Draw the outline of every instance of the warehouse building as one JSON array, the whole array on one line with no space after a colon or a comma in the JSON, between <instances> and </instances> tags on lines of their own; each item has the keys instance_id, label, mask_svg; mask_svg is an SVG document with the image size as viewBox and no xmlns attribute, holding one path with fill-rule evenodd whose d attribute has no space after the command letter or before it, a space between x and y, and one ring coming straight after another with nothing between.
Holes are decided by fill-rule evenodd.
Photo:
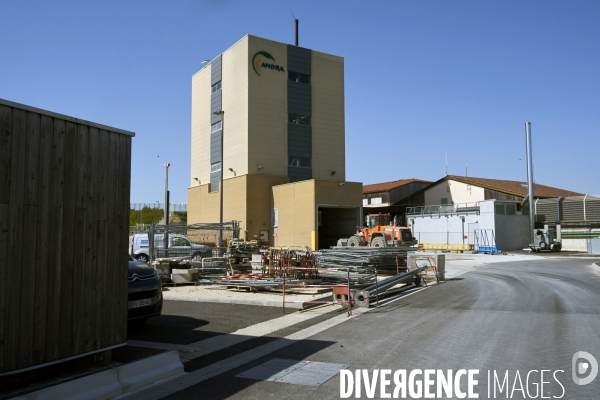
<instances>
[{"instance_id":1,"label":"warehouse building","mask_svg":"<svg viewBox=\"0 0 600 400\"><path fill-rule=\"evenodd\" d=\"M424 204L422 190L432 183L429 181L412 178L387 182L363 185L363 212L366 218L367 214L389 213L397 225L406 225L405 216L406 210L408 206L418 206Z\"/></svg>"},{"instance_id":2,"label":"warehouse building","mask_svg":"<svg viewBox=\"0 0 600 400\"><path fill-rule=\"evenodd\" d=\"M526 182L466 177L448 175L417 192L412 196L420 198L424 205L420 206L407 207L406 216L407 226L411 227L413 234L420 243L449 244L466 244L477 245L484 241L488 244L493 244L503 250L515 250L527 247L530 241L529 222L529 207L523 202L528 190ZM558 197L579 196L579 193L534 183L535 205L539 200Z\"/></svg>"},{"instance_id":3,"label":"warehouse building","mask_svg":"<svg viewBox=\"0 0 600 400\"><path fill-rule=\"evenodd\" d=\"M339 237L346 237L353 233L361 218L362 183L345 181L344 58L296 46L247 35L209 63L192 77L191 175L188 193L188 223L212 222L219 221L221 190L223 197L223 221L240 220L242 236L278 246L309 246L314 249L335 245ZM220 188L221 173L224 182Z\"/></svg>"}]
</instances>

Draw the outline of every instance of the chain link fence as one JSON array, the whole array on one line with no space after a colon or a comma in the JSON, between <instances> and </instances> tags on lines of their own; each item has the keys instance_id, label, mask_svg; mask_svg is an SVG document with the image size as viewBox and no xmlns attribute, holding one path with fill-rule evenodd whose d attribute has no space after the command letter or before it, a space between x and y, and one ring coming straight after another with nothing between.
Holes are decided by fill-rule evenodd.
<instances>
[{"instance_id":1,"label":"chain link fence","mask_svg":"<svg viewBox=\"0 0 600 400\"><path fill-rule=\"evenodd\" d=\"M221 257L225 252L225 244L232 240L239 238L239 221L232 221L221 223L211 223L187 225L151 225L148 231L148 240L150 261L159 258L175 258L182 257L200 260L200 259L210 257Z\"/></svg>"}]
</instances>

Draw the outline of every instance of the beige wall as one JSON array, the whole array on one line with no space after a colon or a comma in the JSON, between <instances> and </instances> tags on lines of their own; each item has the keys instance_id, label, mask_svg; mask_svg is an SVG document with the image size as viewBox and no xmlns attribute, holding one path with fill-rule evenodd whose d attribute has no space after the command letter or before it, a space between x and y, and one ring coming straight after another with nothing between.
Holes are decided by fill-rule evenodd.
<instances>
[{"instance_id":1,"label":"beige wall","mask_svg":"<svg viewBox=\"0 0 600 400\"><path fill-rule=\"evenodd\" d=\"M318 179L342 181L346 179L345 174L345 126L344 103L344 62L343 58L313 51L312 56L312 72L311 76L312 98L312 164L313 178ZM331 171L336 171L335 175L331 176Z\"/></svg>"},{"instance_id":2,"label":"beige wall","mask_svg":"<svg viewBox=\"0 0 600 400\"><path fill-rule=\"evenodd\" d=\"M273 186L273 207L277 208L279 213L279 226L273 230L277 235L276 246L283 246L298 247L309 246L316 249L317 232L316 209L318 204L339 207L360 207L362 203L362 183L354 182L347 182L341 187L337 181L325 180L308 180L283 185Z\"/></svg>"},{"instance_id":3,"label":"beige wall","mask_svg":"<svg viewBox=\"0 0 600 400\"><path fill-rule=\"evenodd\" d=\"M279 226L273 230L277 235L274 245L278 246L288 246L292 247L301 246L311 246L312 242L312 234L316 231L315 216L315 188L314 179L298 182L275 186L273 188L274 207L278 209L279 218Z\"/></svg>"},{"instance_id":4,"label":"beige wall","mask_svg":"<svg viewBox=\"0 0 600 400\"><path fill-rule=\"evenodd\" d=\"M209 183L210 177L210 126L209 119L210 115L211 85L211 67L210 64L192 76L192 113L191 128L191 165L190 188L198 184L193 178L198 178L201 183Z\"/></svg>"},{"instance_id":5,"label":"beige wall","mask_svg":"<svg viewBox=\"0 0 600 400\"><path fill-rule=\"evenodd\" d=\"M249 36L246 36L222 54L222 108L225 112L224 125L224 155L223 166L226 180L227 173L232 174L227 168L232 168L238 176L248 174L248 117L249 113L248 106L248 69L247 65Z\"/></svg>"},{"instance_id":6,"label":"beige wall","mask_svg":"<svg viewBox=\"0 0 600 400\"><path fill-rule=\"evenodd\" d=\"M248 173L248 72L247 68L248 50L248 35L223 53L222 58L222 108L225 112L224 127L224 162L225 180L228 173L233 175L227 168L232 168L238 176ZM211 101L211 63L192 76L192 122L191 167L190 187L197 185L196 177L200 180L201 184L208 183L210 178L210 133Z\"/></svg>"},{"instance_id":7,"label":"beige wall","mask_svg":"<svg viewBox=\"0 0 600 400\"><path fill-rule=\"evenodd\" d=\"M425 196L425 205L441 205L441 198L448 198L448 204L472 203L484 200L484 189L473 185L467 185L461 182L451 180L447 181L444 181L426 190L424 194Z\"/></svg>"},{"instance_id":8,"label":"beige wall","mask_svg":"<svg viewBox=\"0 0 600 400\"><path fill-rule=\"evenodd\" d=\"M203 223L212 223L219 222L220 206L220 196L219 192L210 193L208 184L188 188L188 224ZM241 221L240 228L242 232L246 229L245 225L247 220L246 205L246 176L224 179L224 197L223 220L224 222L235 220Z\"/></svg>"},{"instance_id":9,"label":"beige wall","mask_svg":"<svg viewBox=\"0 0 600 400\"><path fill-rule=\"evenodd\" d=\"M346 182L341 187L339 183L340 182L320 180L315 180L316 192L315 204L331 204L345 207L349 206L354 207L362 207L362 182Z\"/></svg>"},{"instance_id":10,"label":"beige wall","mask_svg":"<svg viewBox=\"0 0 600 400\"><path fill-rule=\"evenodd\" d=\"M273 194L272 187L275 185L281 185L289 182L289 177L273 177L261 175L247 175L247 219L246 228L248 231L249 240L258 239L261 230L265 230L269 231L269 242L274 245L273 236L273 228L271 224L271 211L273 207ZM244 237L243 230L240 235Z\"/></svg>"},{"instance_id":11,"label":"beige wall","mask_svg":"<svg viewBox=\"0 0 600 400\"><path fill-rule=\"evenodd\" d=\"M248 58L246 65L248 76L249 97L248 104L249 115L248 128L250 139L248 145L248 173L276 176L287 176L287 132L288 122L287 99L287 46L282 43L275 42L252 36L249 36ZM276 61L268 60L269 62L284 66L285 72L261 69L260 76L253 70L252 61L255 54L260 51L266 51L274 57ZM264 168L258 171L258 166L262 166Z\"/></svg>"}]
</instances>

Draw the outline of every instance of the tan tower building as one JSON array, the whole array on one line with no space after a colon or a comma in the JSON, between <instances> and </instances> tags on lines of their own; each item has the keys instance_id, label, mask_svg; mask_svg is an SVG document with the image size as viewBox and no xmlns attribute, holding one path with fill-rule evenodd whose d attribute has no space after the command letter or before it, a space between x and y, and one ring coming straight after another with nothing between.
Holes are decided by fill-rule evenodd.
<instances>
[{"instance_id":1,"label":"tan tower building","mask_svg":"<svg viewBox=\"0 0 600 400\"><path fill-rule=\"evenodd\" d=\"M345 181L344 68L344 58L247 35L192 76L192 130L190 187L188 191L188 223L219 222L220 191L223 190L223 221L237 220L241 222L241 237L264 240L275 246L309 246L315 249L334 245L338 238L351 235L361 219L362 183ZM224 183L222 190L218 183L222 172Z\"/></svg>"}]
</instances>

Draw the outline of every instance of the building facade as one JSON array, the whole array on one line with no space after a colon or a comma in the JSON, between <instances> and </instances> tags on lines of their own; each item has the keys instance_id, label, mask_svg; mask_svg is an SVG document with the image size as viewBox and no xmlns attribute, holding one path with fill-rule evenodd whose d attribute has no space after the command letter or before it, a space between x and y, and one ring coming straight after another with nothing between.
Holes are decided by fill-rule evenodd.
<instances>
[{"instance_id":1,"label":"building facade","mask_svg":"<svg viewBox=\"0 0 600 400\"><path fill-rule=\"evenodd\" d=\"M188 223L219 221L220 190L223 190L223 220L241 220L241 229L245 238L262 240L273 245L322 247L328 244L319 239L319 214L331 214L328 208L341 210L342 220L352 214L352 220L360 218L361 183L345 182L344 62L343 58L295 46L247 35L192 76L191 174L188 195ZM291 219L279 211L287 208L291 202L303 205ZM332 190L339 195L325 205L320 198L329 197ZM279 185L292 185L292 189L274 189ZM287 195L279 197L278 193L289 193L294 192L293 201ZM223 172L223 189L218 183Z\"/></svg>"}]
</instances>

